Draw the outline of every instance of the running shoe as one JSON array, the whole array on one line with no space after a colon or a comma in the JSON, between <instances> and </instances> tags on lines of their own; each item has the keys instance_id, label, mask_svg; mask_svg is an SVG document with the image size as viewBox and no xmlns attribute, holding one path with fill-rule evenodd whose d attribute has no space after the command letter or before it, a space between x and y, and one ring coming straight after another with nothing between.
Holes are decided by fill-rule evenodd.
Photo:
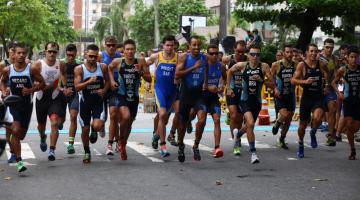
<instances>
[{"instance_id":1,"label":"running shoe","mask_svg":"<svg viewBox=\"0 0 360 200\"><path fill-rule=\"evenodd\" d=\"M6 144L6 140L4 139L0 139L0 157L2 155L5 150Z\"/></svg>"},{"instance_id":2,"label":"running shoe","mask_svg":"<svg viewBox=\"0 0 360 200\"><path fill-rule=\"evenodd\" d=\"M8 158L8 163L16 163L16 155L12 153L10 156L9 160Z\"/></svg>"},{"instance_id":3,"label":"running shoe","mask_svg":"<svg viewBox=\"0 0 360 200\"><path fill-rule=\"evenodd\" d=\"M69 144L67 147L67 153L70 154L74 154L75 152L75 150L73 144Z\"/></svg>"},{"instance_id":4,"label":"running shoe","mask_svg":"<svg viewBox=\"0 0 360 200\"><path fill-rule=\"evenodd\" d=\"M321 130L321 132L328 132L328 125L322 125L319 127Z\"/></svg>"},{"instance_id":5,"label":"running shoe","mask_svg":"<svg viewBox=\"0 0 360 200\"><path fill-rule=\"evenodd\" d=\"M199 161L201 160L200 152L198 147L194 147L194 145L192 149L193 149L193 155L194 153L193 158L194 160Z\"/></svg>"},{"instance_id":6,"label":"running shoe","mask_svg":"<svg viewBox=\"0 0 360 200\"><path fill-rule=\"evenodd\" d=\"M173 146L178 146L177 142L175 138L175 135L173 134L169 134L167 138L167 141Z\"/></svg>"},{"instance_id":7,"label":"running shoe","mask_svg":"<svg viewBox=\"0 0 360 200\"><path fill-rule=\"evenodd\" d=\"M360 135L359 134L355 134L354 138L355 142L360 142Z\"/></svg>"},{"instance_id":8,"label":"running shoe","mask_svg":"<svg viewBox=\"0 0 360 200\"><path fill-rule=\"evenodd\" d=\"M127 160L127 158L126 145L122 144L121 143L119 148L120 152L120 156L121 160Z\"/></svg>"},{"instance_id":9,"label":"running shoe","mask_svg":"<svg viewBox=\"0 0 360 200\"><path fill-rule=\"evenodd\" d=\"M341 134L336 136L336 141L338 142L342 142L342 135Z\"/></svg>"},{"instance_id":10,"label":"running shoe","mask_svg":"<svg viewBox=\"0 0 360 200\"><path fill-rule=\"evenodd\" d=\"M108 144L107 146L106 155L111 156L115 155L114 154L112 146L112 144Z\"/></svg>"},{"instance_id":11,"label":"running shoe","mask_svg":"<svg viewBox=\"0 0 360 200\"><path fill-rule=\"evenodd\" d=\"M158 142L160 138L160 136L156 133L154 133L152 139L152 145L153 149L158 149Z\"/></svg>"},{"instance_id":12,"label":"running shoe","mask_svg":"<svg viewBox=\"0 0 360 200\"><path fill-rule=\"evenodd\" d=\"M27 169L24 164L23 161L19 161L16 163L16 167L18 172L22 172L26 170L27 170Z\"/></svg>"},{"instance_id":13,"label":"running shoe","mask_svg":"<svg viewBox=\"0 0 360 200\"><path fill-rule=\"evenodd\" d=\"M55 151L51 149L49 150L48 159L50 161L54 161L56 159L55 156Z\"/></svg>"},{"instance_id":14,"label":"running shoe","mask_svg":"<svg viewBox=\"0 0 360 200\"><path fill-rule=\"evenodd\" d=\"M58 123L58 130L62 130L63 128L63 123Z\"/></svg>"},{"instance_id":15,"label":"running shoe","mask_svg":"<svg viewBox=\"0 0 360 200\"><path fill-rule=\"evenodd\" d=\"M351 160L355 160L356 158L356 152L354 148L353 150L352 148L351 153L348 159Z\"/></svg>"},{"instance_id":16,"label":"running shoe","mask_svg":"<svg viewBox=\"0 0 360 200\"><path fill-rule=\"evenodd\" d=\"M311 147L313 148L317 148L318 146L316 135L317 134L313 131L310 131L311 143Z\"/></svg>"},{"instance_id":17,"label":"running shoe","mask_svg":"<svg viewBox=\"0 0 360 200\"><path fill-rule=\"evenodd\" d=\"M91 154L89 153L85 153L83 159L83 163L85 164L89 164L91 161Z\"/></svg>"},{"instance_id":18,"label":"running shoe","mask_svg":"<svg viewBox=\"0 0 360 200\"><path fill-rule=\"evenodd\" d=\"M178 158L179 162L184 162L185 160L185 155L184 151L185 145L181 144L183 145L179 145L178 154Z\"/></svg>"},{"instance_id":19,"label":"running shoe","mask_svg":"<svg viewBox=\"0 0 360 200\"><path fill-rule=\"evenodd\" d=\"M47 148L47 142L46 144L47 135L46 135L42 138L40 138L40 148L42 152L46 152Z\"/></svg>"},{"instance_id":20,"label":"running shoe","mask_svg":"<svg viewBox=\"0 0 360 200\"><path fill-rule=\"evenodd\" d=\"M251 164L256 164L260 162L256 154L257 153L252 153L251 156Z\"/></svg>"},{"instance_id":21,"label":"running shoe","mask_svg":"<svg viewBox=\"0 0 360 200\"><path fill-rule=\"evenodd\" d=\"M170 156L170 154L167 150L167 149L166 145L161 145L160 148L159 152L162 158L164 158Z\"/></svg>"},{"instance_id":22,"label":"running shoe","mask_svg":"<svg viewBox=\"0 0 360 200\"><path fill-rule=\"evenodd\" d=\"M278 132L280 127L280 123L277 122L279 121L276 121L273 126L272 129L272 131L273 135L277 135Z\"/></svg>"},{"instance_id":23,"label":"running shoe","mask_svg":"<svg viewBox=\"0 0 360 200\"><path fill-rule=\"evenodd\" d=\"M329 136L328 135L327 140L325 144L327 146L331 147L335 147L336 145L336 139L331 136Z\"/></svg>"},{"instance_id":24,"label":"running shoe","mask_svg":"<svg viewBox=\"0 0 360 200\"><path fill-rule=\"evenodd\" d=\"M89 142L93 144L96 143L97 139L98 139L98 135L96 131L94 130L92 126L91 127L91 131L89 140L91 141Z\"/></svg>"},{"instance_id":25,"label":"running shoe","mask_svg":"<svg viewBox=\"0 0 360 200\"><path fill-rule=\"evenodd\" d=\"M237 146L233 148L233 154L236 156L240 156L241 154L241 148L238 146Z\"/></svg>"},{"instance_id":26,"label":"running shoe","mask_svg":"<svg viewBox=\"0 0 360 200\"><path fill-rule=\"evenodd\" d=\"M219 147L215 149L213 155L214 158L218 158L223 157L224 152L223 151L220 147Z\"/></svg>"},{"instance_id":27,"label":"running shoe","mask_svg":"<svg viewBox=\"0 0 360 200\"><path fill-rule=\"evenodd\" d=\"M191 121L189 121L187 125L187 126L186 130L188 134L191 134L193 130L193 127Z\"/></svg>"},{"instance_id":28,"label":"running shoe","mask_svg":"<svg viewBox=\"0 0 360 200\"><path fill-rule=\"evenodd\" d=\"M288 144L284 141L286 140L281 140L280 138L279 143L279 147L281 147L283 149L287 150L290 148L286 145Z\"/></svg>"},{"instance_id":29,"label":"running shoe","mask_svg":"<svg viewBox=\"0 0 360 200\"><path fill-rule=\"evenodd\" d=\"M304 158L304 146L303 145L299 145L297 154L298 158Z\"/></svg>"}]
</instances>

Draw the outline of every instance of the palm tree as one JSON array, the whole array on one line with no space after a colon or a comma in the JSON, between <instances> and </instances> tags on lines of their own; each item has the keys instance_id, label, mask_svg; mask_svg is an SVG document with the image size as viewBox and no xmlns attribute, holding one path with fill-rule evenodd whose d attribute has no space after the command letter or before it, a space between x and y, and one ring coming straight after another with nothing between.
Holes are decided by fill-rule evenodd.
<instances>
[{"instance_id":1,"label":"palm tree","mask_svg":"<svg viewBox=\"0 0 360 200\"><path fill-rule=\"evenodd\" d=\"M101 47L101 43L105 37L106 33L110 34L111 19L110 19L107 17L101 17L96 23L93 30L96 35L97 42Z\"/></svg>"}]
</instances>

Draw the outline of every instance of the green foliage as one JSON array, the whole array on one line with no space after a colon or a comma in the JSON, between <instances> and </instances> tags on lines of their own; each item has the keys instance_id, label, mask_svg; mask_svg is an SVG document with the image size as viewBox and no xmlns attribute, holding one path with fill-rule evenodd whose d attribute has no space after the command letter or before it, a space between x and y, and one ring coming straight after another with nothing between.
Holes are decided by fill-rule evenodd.
<instances>
[{"instance_id":1,"label":"green foliage","mask_svg":"<svg viewBox=\"0 0 360 200\"><path fill-rule=\"evenodd\" d=\"M40 47L40 45L50 40L56 41L60 43L74 40L76 37L75 31L71 28L72 22L67 17L67 10L66 5L63 0L16 0L10 1L0 0L0 38L1 42L5 48L8 41L16 40L20 42L23 42L28 45L31 49L35 47Z\"/></svg>"},{"instance_id":2,"label":"green foliage","mask_svg":"<svg viewBox=\"0 0 360 200\"><path fill-rule=\"evenodd\" d=\"M161 0L159 6L159 21L160 37L170 34L176 35L179 30L180 15L199 15L208 17L208 22L212 24L216 24L217 19L212 17L213 15L205 6L204 0L184 0L180 1L176 0ZM142 51L153 48L154 34L154 10L153 5L147 8L141 0L135 0L135 14L131 16L128 22L129 28L131 31L131 37L137 41L138 45L138 49Z\"/></svg>"},{"instance_id":3,"label":"green foliage","mask_svg":"<svg viewBox=\"0 0 360 200\"><path fill-rule=\"evenodd\" d=\"M275 57L277 50L277 48L274 44L270 43L268 44L264 44L261 49L261 54L260 59L261 61L269 64L270 66L274 61L275 63Z\"/></svg>"}]
</instances>

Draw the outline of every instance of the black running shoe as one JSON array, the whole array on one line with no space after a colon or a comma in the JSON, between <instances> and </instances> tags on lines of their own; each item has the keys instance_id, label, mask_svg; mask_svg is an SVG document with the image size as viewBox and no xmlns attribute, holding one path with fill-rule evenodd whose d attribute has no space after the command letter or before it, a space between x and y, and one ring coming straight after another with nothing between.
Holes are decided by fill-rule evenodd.
<instances>
[{"instance_id":1,"label":"black running shoe","mask_svg":"<svg viewBox=\"0 0 360 200\"><path fill-rule=\"evenodd\" d=\"M6 140L4 139L0 139L0 157L2 155L5 150L6 142Z\"/></svg>"},{"instance_id":2,"label":"black running shoe","mask_svg":"<svg viewBox=\"0 0 360 200\"><path fill-rule=\"evenodd\" d=\"M173 146L178 146L177 142L175 138L175 135L171 134L169 134L167 138L167 141Z\"/></svg>"},{"instance_id":3,"label":"black running shoe","mask_svg":"<svg viewBox=\"0 0 360 200\"><path fill-rule=\"evenodd\" d=\"M279 140L279 146L284 149L286 150L290 149L289 148L286 143L285 140Z\"/></svg>"},{"instance_id":4,"label":"black running shoe","mask_svg":"<svg viewBox=\"0 0 360 200\"><path fill-rule=\"evenodd\" d=\"M98 135L96 131L94 130L92 126L91 127L91 131L89 140L91 141L89 142L93 144L96 143L97 139L98 139Z\"/></svg>"},{"instance_id":5,"label":"black running shoe","mask_svg":"<svg viewBox=\"0 0 360 200\"><path fill-rule=\"evenodd\" d=\"M154 133L152 139L152 145L153 149L158 149L158 142L160 138L160 136L156 133Z\"/></svg>"},{"instance_id":6,"label":"black running shoe","mask_svg":"<svg viewBox=\"0 0 360 200\"><path fill-rule=\"evenodd\" d=\"M185 146L182 144L183 145L179 145L178 154L178 158L179 162L184 162L185 160L185 155L184 150Z\"/></svg>"},{"instance_id":7,"label":"black running shoe","mask_svg":"<svg viewBox=\"0 0 360 200\"><path fill-rule=\"evenodd\" d=\"M272 132L274 136L275 135L278 134L280 126L280 123L277 121L276 121L273 126L272 128Z\"/></svg>"},{"instance_id":8,"label":"black running shoe","mask_svg":"<svg viewBox=\"0 0 360 200\"><path fill-rule=\"evenodd\" d=\"M337 143L338 142L342 142L342 136L341 135L337 135L336 138Z\"/></svg>"},{"instance_id":9,"label":"black running shoe","mask_svg":"<svg viewBox=\"0 0 360 200\"><path fill-rule=\"evenodd\" d=\"M186 130L188 134L192 133L193 129L193 127L191 121L189 121L187 125L187 126Z\"/></svg>"},{"instance_id":10,"label":"black running shoe","mask_svg":"<svg viewBox=\"0 0 360 200\"><path fill-rule=\"evenodd\" d=\"M201 160L200 152L198 147L193 147L193 149L194 157L193 155L194 160L199 161Z\"/></svg>"}]
</instances>

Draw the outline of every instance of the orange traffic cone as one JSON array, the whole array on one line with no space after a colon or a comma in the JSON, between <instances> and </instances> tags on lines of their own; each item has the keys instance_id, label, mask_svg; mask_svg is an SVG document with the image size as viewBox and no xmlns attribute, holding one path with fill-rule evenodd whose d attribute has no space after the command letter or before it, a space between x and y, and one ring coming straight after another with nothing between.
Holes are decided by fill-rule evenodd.
<instances>
[{"instance_id":1,"label":"orange traffic cone","mask_svg":"<svg viewBox=\"0 0 360 200\"><path fill-rule=\"evenodd\" d=\"M262 102L262 107L258 117L258 125L270 125L270 117L268 109L268 103L265 97L264 99L263 97Z\"/></svg>"}]
</instances>

